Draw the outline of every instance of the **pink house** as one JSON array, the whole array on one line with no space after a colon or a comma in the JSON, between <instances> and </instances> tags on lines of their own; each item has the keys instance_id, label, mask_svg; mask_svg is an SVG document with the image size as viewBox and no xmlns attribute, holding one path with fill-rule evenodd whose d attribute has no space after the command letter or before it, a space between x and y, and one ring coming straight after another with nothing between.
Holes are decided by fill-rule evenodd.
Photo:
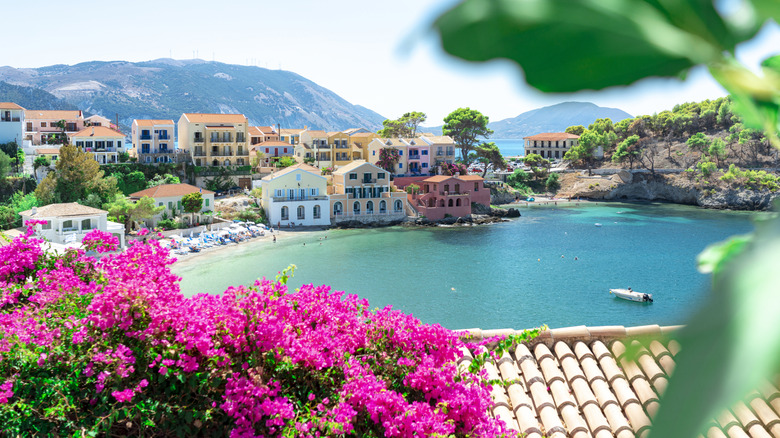
<instances>
[{"instance_id":1,"label":"pink house","mask_svg":"<svg viewBox=\"0 0 780 438\"><path fill-rule=\"evenodd\" d=\"M409 203L417 209L419 213L432 220L439 220L448 216L459 217L471 215L471 203L475 202L490 205L490 194L489 189L485 188L483 178L477 175L453 176L440 175L427 178L419 182L420 192L407 195Z\"/></svg>"},{"instance_id":2,"label":"pink house","mask_svg":"<svg viewBox=\"0 0 780 438\"><path fill-rule=\"evenodd\" d=\"M84 119L81 110L25 110L24 116L25 122L25 139L31 141L32 145L53 144L68 144L71 136L84 129ZM64 134L62 129L58 124L60 121L64 121Z\"/></svg>"}]
</instances>

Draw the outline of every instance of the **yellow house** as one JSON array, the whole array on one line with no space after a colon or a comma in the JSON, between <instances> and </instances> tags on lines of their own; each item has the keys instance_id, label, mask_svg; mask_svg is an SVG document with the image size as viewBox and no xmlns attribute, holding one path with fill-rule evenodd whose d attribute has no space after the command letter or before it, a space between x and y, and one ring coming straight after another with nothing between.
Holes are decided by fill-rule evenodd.
<instances>
[{"instance_id":1,"label":"yellow house","mask_svg":"<svg viewBox=\"0 0 780 438\"><path fill-rule=\"evenodd\" d=\"M179 147L189 152L194 164L198 166L238 166L249 165L248 128L249 128L247 118L242 114L216 114L184 113L178 121L178 135Z\"/></svg>"},{"instance_id":2,"label":"yellow house","mask_svg":"<svg viewBox=\"0 0 780 438\"><path fill-rule=\"evenodd\" d=\"M343 132L337 131L335 132L328 132L328 144L330 145L333 155L333 165L337 167L352 163L353 158L349 144L349 135Z\"/></svg>"},{"instance_id":3,"label":"yellow house","mask_svg":"<svg viewBox=\"0 0 780 438\"><path fill-rule=\"evenodd\" d=\"M333 172L333 192L330 196L331 216L333 224L345 221L374 222L386 222L399 221L405 219L404 206L407 197L405 192L393 190L394 186L390 183L390 174L385 170L363 160L357 160L339 168Z\"/></svg>"},{"instance_id":4,"label":"yellow house","mask_svg":"<svg viewBox=\"0 0 780 438\"><path fill-rule=\"evenodd\" d=\"M361 159L369 161L368 152L368 146L374 138L379 138L378 134L371 132L355 132L350 134L349 142L351 147L351 151L353 156L353 160Z\"/></svg>"},{"instance_id":5,"label":"yellow house","mask_svg":"<svg viewBox=\"0 0 780 438\"><path fill-rule=\"evenodd\" d=\"M271 225L280 227L295 226L330 226L330 218L328 214L329 204L327 192L327 180L316 167L301 163L264 177L261 181L262 193L262 204Z\"/></svg>"}]
</instances>

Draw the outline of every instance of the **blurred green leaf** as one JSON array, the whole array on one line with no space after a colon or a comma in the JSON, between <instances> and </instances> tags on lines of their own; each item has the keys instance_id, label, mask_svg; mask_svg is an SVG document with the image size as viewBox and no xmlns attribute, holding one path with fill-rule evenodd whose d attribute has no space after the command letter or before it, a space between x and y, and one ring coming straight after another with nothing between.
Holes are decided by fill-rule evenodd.
<instances>
[{"instance_id":1,"label":"blurred green leaf","mask_svg":"<svg viewBox=\"0 0 780 438\"><path fill-rule=\"evenodd\" d=\"M773 19L777 22L780 17L780 1L776 0L750 0L749 3L751 3L762 21L768 19Z\"/></svg>"},{"instance_id":2,"label":"blurred green leaf","mask_svg":"<svg viewBox=\"0 0 780 438\"><path fill-rule=\"evenodd\" d=\"M780 367L780 324L776 321L780 311L778 295L780 272L776 266L780 253L780 221L775 219L760 226L753 241L745 245L745 251L715 272L713 292L707 301L678 336L683 349L676 357L677 366L662 400L652 433L652 437L693 436L702 431L704 425L757 387L761 380L773 375ZM735 240L722 254L729 254L741 244Z\"/></svg>"},{"instance_id":3,"label":"blurred green leaf","mask_svg":"<svg viewBox=\"0 0 780 438\"><path fill-rule=\"evenodd\" d=\"M702 273L708 273L719 272L726 262L742 252L745 247L752 239L753 235L743 235L739 236L732 236L729 240L712 244L707 247L702 251L697 258L697 268Z\"/></svg>"},{"instance_id":4,"label":"blurred green leaf","mask_svg":"<svg viewBox=\"0 0 780 438\"><path fill-rule=\"evenodd\" d=\"M756 22L747 27L751 32L736 32L718 14L711 1L693 0L465 0L435 20L434 26L441 36L443 48L449 53L470 61L484 61L499 58L514 60L524 69L527 82L534 87L547 92L566 92L628 84L649 76L679 76L695 65L720 59L723 52L732 52L736 44L755 34Z\"/></svg>"}]
</instances>

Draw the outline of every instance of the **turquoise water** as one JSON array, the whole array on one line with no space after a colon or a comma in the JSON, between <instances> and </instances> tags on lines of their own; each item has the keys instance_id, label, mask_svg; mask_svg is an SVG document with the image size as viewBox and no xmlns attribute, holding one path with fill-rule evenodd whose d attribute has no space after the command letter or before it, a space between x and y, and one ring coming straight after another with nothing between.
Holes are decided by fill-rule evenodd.
<instances>
[{"instance_id":1,"label":"turquoise water","mask_svg":"<svg viewBox=\"0 0 780 438\"><path fill-rule=\"evenodd\" d=\"M494 142L499 148L503 156L520 156L525 155L524 146L524 141L521 139L489 139L488 141Z\"/></svg>"},{"instance_id":2,"label":"turquoise water","mask_svg":"<svg viewBox=\"0 0 780 438\"><path fill-rule=\"evenodd\" d=\"M271 277L291 263L298 268L290 284L295 288L304 283L324 284L367 298L373 307L392 305L428 323L438 323L448 328L525 328L546 324L555 327L578 325L605 325L678 324L705 299L710 278L695 271L695 257L707 244L752 230L751 214L704 210L692 207L663 204L613 204L560 208L549 206L521 207L522 217L509 222L473 227L404 228L400 227L359 230L333 230L283 238L275 244L243 245L173 266L175 273L183 277L181 288L187 295L199 292L219 293L231 285L252 283L259 276ZM654 304L631 303L611 297L609 288L630 288L654 294Z\"/></svg>"}]
</instances>

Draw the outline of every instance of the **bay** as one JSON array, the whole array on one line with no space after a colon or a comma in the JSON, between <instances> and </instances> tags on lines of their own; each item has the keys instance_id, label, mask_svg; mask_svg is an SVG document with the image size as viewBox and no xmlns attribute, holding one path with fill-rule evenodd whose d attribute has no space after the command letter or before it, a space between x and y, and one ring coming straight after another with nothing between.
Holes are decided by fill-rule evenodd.
<instances>
[{"instance_id":1,"label":"bay","mask_svg":"<svg viewBox=\"0 0 780 438\"><path fill-rule=\"evenodd\" d=\"M667 204L585 203L579 206L520 206L523 217L507 222L475 227L389 228L320 231L287 237L274 244L245 244L174 264L173 272L182 277L181 288L186 295L223 292L230 285L250 284L263 275L270 278L292 263L298 267L289 284L294 289L305 283L322 284L368 299L373 308L391 305L428 323L437 323L451 329L473 328L526 328L547 324L551 327L612 325L679 324L707 298L710 277L696 272L695 258L708 244L751 231L753 213L704 210L694 207ZM649 304L622 301L607 293L610 288L628 288L653 294L656 302Z\"/></svg>"},{"instance_id":2,"label":"bay","mask_svg":"<svg viewBox=\"0 0 780 438\"><path fill-rule=\"evenodd\" d=\"M490 139L487 141L493 142L496 144L504 157L510 157L523 156L525 155L524 144L524 139Z\"/></svg>"}]
</instances>

